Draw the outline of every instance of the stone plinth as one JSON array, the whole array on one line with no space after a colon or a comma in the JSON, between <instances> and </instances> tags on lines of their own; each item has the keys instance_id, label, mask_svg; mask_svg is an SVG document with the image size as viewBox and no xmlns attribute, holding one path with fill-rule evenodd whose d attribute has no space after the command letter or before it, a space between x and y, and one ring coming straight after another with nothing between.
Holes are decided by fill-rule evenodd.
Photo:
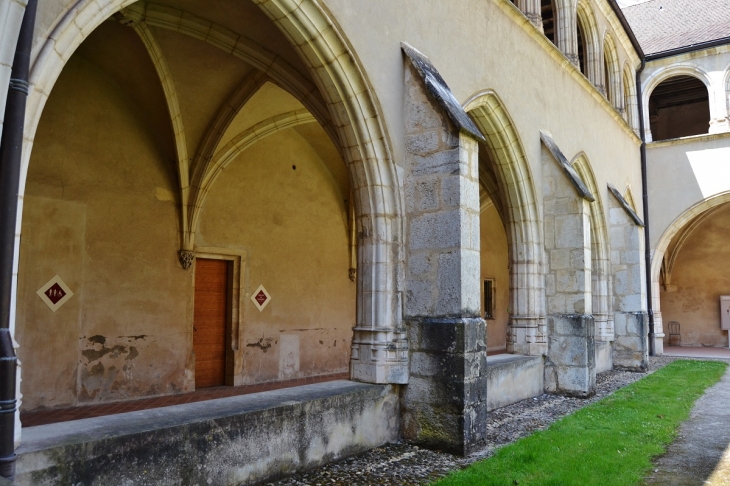
<instances>
[{"instance_id":1,"label":"stone plinth","mask_svg":"<svg viewBox=\"0 0 730 486\"><path fill-rule=\"evenodd\" d=\"M596 381L595 360L595 325L591 315L572 314L574 315L553 315L548 317L548 352L545 365L545 390L549 393L553 393L582 398L587 398L595 394Z\"/></svg>"},{"instance_id":2,"label":"stone plinth","mask_svg":"<svg viewBox=\"0 0 730 486\"><path fill-rule=\"evenodd\" d=\"M648 369L648 315L644 312L620 312L615 314L615 318L616 336L614 344L613 357L614 368L632 371L646 372Z\"/></svg>"},{"instance_id":3,"label":"stone plinth","mask_svg":"<svg viewBox=\"0 0 730 486\"><path fill-rule=\"evenodd\" d=\"M487 404L486 347L486 326L484 320L477 318L423 318L407 320L409 342L411 346L410 382L402 394L403 405L403 437L414 443L463 455L477 450L485 445Z\"/></svg>"}]
</instances>

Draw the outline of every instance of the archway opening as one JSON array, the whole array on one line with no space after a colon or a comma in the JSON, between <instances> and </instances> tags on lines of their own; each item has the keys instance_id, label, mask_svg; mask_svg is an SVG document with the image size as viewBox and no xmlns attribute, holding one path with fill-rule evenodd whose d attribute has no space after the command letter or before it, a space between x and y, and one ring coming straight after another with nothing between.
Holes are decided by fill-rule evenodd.
<instances>
[{"instance_id":1,"label":"archway opening","mask_svg":"<svg viewBox=\"0 0 730 486\"><path fill-rule=\"evenodd\" d=\"M692 76L683 75L671 77L663 81L652 91L649 101L649 111L651 134L654 141L664 140L708 133L710 114L708 90L702 81Z\"/></svg>"},{"instance_id":2,"label":"archway opening","mask_svg":"<svg viewBox=\"0 0 730 486\"><path fill-rule=\"evenodd\" d=\"M509 327L511 297L509 243L505 226L504 199L499 188L498 177L492 155L487 147L482 144L479 151L480 205L480 261L481 303L482 316L487 322L487 349L489 354L506 353Z\"/></svg>"},{"instance_id":3,"label":"archway opening","mask_svg":"<svg viewBox=\"0 0 730 486\"><path fill-rule=\"evenodd\" d=\"M355 207L348 169L335 140L323 98L291 44L253 2L211 8L202 2L186 2L187 35L172 29L144 7L101 22L70 58L53 87L37 129L26 182L19 269L17 331L23 370L23 412L192 392L203 383L201 357L209 346L218 348L212 384L290 386L306 381L347 377L356 311ZM195 34L196 25L219 25L260 57L278 63L272 73L234 53ZM54 310L59 289L44 286L57 274L60 290L70 297ZM182 239L189 244L185 258L177 259ZM197 294L207 286L216 290L199 302ZM212 262L209 275L199 268L198 262ZM233 32L235 27L256 37L250 40ZM214 327L203 329L211 319L220 319ZM304 93L289 91L291 85L305 89Z\"/></svg>"},{"instance_id":4,"label":"archway opening","mask_svg":"<svg viewBox=\"0 0 730 486\"><path fill-rule=\"evenodd\" d=\"M664 346L728 347L728 331L722 328L722 311L720 296L730 295L730 280L722 263L730 259L730 250L726 243L730 236L730 202L709 208L686 223L673 237L664 254L660 276L660 305L665 336ZM676 322L679 326L669 326L669 322Z\"/></svg>"}]
</instances>

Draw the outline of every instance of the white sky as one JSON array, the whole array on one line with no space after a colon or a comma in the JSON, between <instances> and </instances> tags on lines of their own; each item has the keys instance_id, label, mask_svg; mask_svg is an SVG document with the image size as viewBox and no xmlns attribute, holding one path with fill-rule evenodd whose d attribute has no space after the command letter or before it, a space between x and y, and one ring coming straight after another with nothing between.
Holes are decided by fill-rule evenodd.
<instances>
[{"instance_id":1,"label":"white sky","mask_svg":"<svg viewBox=\"0 0 730 486\"><path fill-rule=\"evenodd\" d=\"M624 7L641 3L648 1L649 0L617 0L618 5L623 8Z\"/></svg>"}]
</instances>

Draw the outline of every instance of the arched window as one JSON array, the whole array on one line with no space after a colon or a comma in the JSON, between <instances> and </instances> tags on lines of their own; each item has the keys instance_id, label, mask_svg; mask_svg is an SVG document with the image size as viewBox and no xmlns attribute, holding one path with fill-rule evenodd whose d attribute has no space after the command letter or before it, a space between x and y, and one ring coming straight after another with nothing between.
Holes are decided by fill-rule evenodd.
<instances>
[{"instance_id":1,"label":"arched window","mask_svg":"<svg viewBox=\"0 0 730 486\"><path fill-rule=\"evenodd\" d=\"M577 50L579 61L579 68L582 73L588 78L588 72L586 62L587 58L586 53L586 45L585 30L579 17L577 20L577 34L578 50Z\"/></svg>"},{"instance_id":2,"label":"arched window","mask_svg":"<svg viewBox=\"0 0 730 486\"><path fill-rule=\"evenodd\" d=\"M603 59L604 77L603 81L605 86L607 99L618 112L623 112L625 104L623 91L621 87L622 82L617 51L611 35L607 33L604 40L604 54Z\"/></svg>"},{"instance_id":3,"label":"arched window","mask_svg":"<svg viewBox=\"0 0 730 486\"><path fill-rule=\"evenodd\" d=\"M707 133L710 118L708 90L705 84L693 76L682 75L668 78L662 82L652 91L649 102L649 114L652 139L656 141Z\"/></svg>"},{"instance_id":4,"label":"arched window","mask_svg":"<svg viewBox=\"0 0 730 486\"><path fill-rule=\"evenodd\" d=\"M555 10L553 0L541 0L541 11L544 35L556 46L555 29Z\"/></svg>"},{"instance_id":5,"label":"arched window","mask_svg":"<svg viewBox=\"0 0 730 486\"><path fill-rule=\"evenodd\" d=\"M623 73L624 112L623 114L626 121L635 131L638 130L637 115L638 106L637 105L635 84L633 71L627 62L625 63Z\"/></svg>"}]
</instances>

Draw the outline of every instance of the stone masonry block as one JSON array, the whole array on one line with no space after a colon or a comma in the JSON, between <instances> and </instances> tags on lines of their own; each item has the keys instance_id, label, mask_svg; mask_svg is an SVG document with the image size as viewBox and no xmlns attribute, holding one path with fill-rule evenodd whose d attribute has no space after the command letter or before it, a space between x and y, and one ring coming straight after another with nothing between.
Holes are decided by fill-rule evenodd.
<instances>
[{"instance_id":1,"label":"stone masonry block","mask_svg":"<svg viewBox=\"0 0 730 486\"><path fill-rule=\"evenodd\" d=\"M414 155L410 156L412 159L412 176L432 175L439 174L439 175L450 174L459 169L459 149L450 149L450 150L435 152L424 156Z\"/></svg>"},{"instance_id":2,"label":"stone masonry block","mask_svg":"<svg viewBox=\"0 0 730 486\"><path fill-rule=\"evenodd\" d=\"M462 177L458 175L451 174L441 177L442 182L441 187L441 196L443 203L443 207L446 209L456 209L460 208L462 204L461 200L463 195L462 192L463 188L462 187L464 182Z\"/></svg>"},{"instance_id":3,"label":"stone masonry block","mask_svg":"<svg viewBox=\"0 0 730 486\"><path fill-rule=\"evenodd\" d=\"M413 191L412 202L409 206L412 210L417 212L426 211L431 211L439 208L440 204L439 198L440 186L440 179L430 178L426 179L422 178L412 183L415 187Z\"/></svg>"},{"instance_id":4,"label":"stone masonry block","mask_svg":"<svg viewBox=\"0 0 730 486\"><path fill-rule=\"evenodd\" d=\"M481 318L421 318L408 320L409 337L419 336L419 341L412 344L411 369L411 380L402 393L404 412L403 436L413 442L464 454L483 446L486 432L486 325Z\"/></svg>"},{"instance_id":5,"label":"stone masonry block","mask_svg":"<svg viewBox=\"0 0 730 486\"><path fill-rule=\"evenodd\" d=\"M413 217L410 222L409 246L411 250L428 249L432 249L436 250L443 249L457 248L461 246L460 235L461 237L461 221L458 210L454 210L435 213L429 213Z\"/></svg>"},{"instance_id":6,"label":"stone masonry block","mask_svg":"<svg viewBox=\"0 0 730 486\"><path fill-rule=\"evenodd\" d=\"M544 379L546 384L546 389L552 393L564 394L569 396L584 397L592 396L595 392L595 323L592 316L583 314L573 314L571 315L552 315L547 317L548 343L548 349Z\"/></svg>"},{"instance_id":7,"label":"stone masonry block","mask_svg":"<svg viewBox=\"0 0 730 486\"><path fill-rule=\"evenodd\" d=\"M409 270L412 275L417 275L430 274L435 271L434 260L438 259L430 253L417 253L409 255Z\"/></svg>"},{"instance_id":8,"label":"stone masonry block","mask_svg":"<svg viewBox=\"0 0 730 486\"><path fill-rule=\"evenodd\" d=\"M431 130L406 136L406 149L408 153L420 155L428 154L437 151L441 146L441 130Z\"/></svg>"},{"instance_id":9,"label":"stone masonry block","mask_svg":"<svg viewBox=\"0 0 730 486\"><path fill-rule=\"evenodd\" d=\"M625 313L616 313L614 317L614 322L621 322L621 326L616 326L616 338L614 343L613 356L614 368L635 371L645 372L648 368L648 315L643 312L629 312Z\"/></svg>"},{"instance_id":10,"label":"stone masonry block","mask_svg":"<svg viewBox=\"0 0 730 486\"><path fill-rule=\"evenodd\" d=\"M464 296L462 294L463 275L462 270L462 251L455 251L453 252L440 254L438 260L437 280L438 294L435 310L437 315L457 317L462 312Z\"/></svg>"},{"instance_id":11,"label":"stone masonry block","mask_svg":"<svg viewBox=\"0 0 730 486\"><path fill-rule=\"evenodd\" d=\"M570 215L566 216L555 216L555 248L578 248L583 247L584 235L584 230L581 217Z\"/></svg>"},{"instance_id":12,"label":"stone masonry block","mask_svg":"<svg viewBox=\"0 0 730 486\"><path fill-rule=\"evenodd\" d=\"M424 316L432 314L435 307L434 285L431 280L415 280L411 279L407 282L406 297L406 315L413 316Z\"/></svg>"},{"instance_id":13,"label":"stone masonry block","mask_svg":"<svg viewBox=\"0 0 730 486\"><path fill-rule=\"evenodd\" d=\"M566 248L561 249L549 250L549 265L551 270L563 270L570 269L571 265L570 260L571 250Z\"/></svg>"}]
</instances>

